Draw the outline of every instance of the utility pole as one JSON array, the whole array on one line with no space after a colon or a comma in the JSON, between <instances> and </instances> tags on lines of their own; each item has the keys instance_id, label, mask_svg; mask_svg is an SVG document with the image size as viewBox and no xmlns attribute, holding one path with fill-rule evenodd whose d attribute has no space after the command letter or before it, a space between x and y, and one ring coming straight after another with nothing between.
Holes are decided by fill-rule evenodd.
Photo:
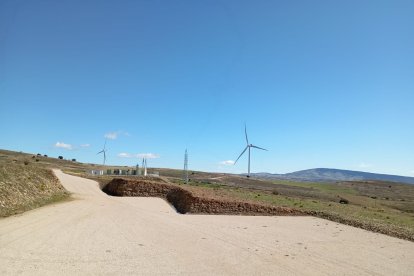
<instances>
[{"instance_id":1,"label":"utility pole","mask_svg":"<svg viewBox=\"0 0 414 276\"><path fill-rule=\"evenodd\" d=\"M188 154L187 149L185 150L184 163L183 180L187 185L188 183Z\"/></svg>"}]
</instances>

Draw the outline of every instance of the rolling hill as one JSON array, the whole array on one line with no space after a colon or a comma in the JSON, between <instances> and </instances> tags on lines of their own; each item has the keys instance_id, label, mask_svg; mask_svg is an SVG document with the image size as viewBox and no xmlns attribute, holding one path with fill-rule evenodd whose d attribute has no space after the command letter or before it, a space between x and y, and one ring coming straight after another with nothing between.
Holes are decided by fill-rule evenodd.
<instances>
[{"instance_id":1,"label":"rolling hill","mask_svg":"<svg viewBox=\"0 0 414 276\"><path fill-rule=\"evenodd\" d=\"M323 168L316 168L314 169L303 170L285 174L258 173L252 174L253 177L265 179L278 179L287 180L304 181L321 182L344 181L357 181L372 180L387 181L414 184L414 177L410 177L394 175L381 174L356 171L335 169Z\"/></svg>"}]
</instances>

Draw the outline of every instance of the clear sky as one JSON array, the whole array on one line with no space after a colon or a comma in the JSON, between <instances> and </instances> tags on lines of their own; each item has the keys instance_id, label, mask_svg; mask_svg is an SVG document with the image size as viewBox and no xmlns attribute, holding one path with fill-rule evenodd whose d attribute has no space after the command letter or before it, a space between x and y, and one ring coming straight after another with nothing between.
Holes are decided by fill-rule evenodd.
<instances>
[{"instance_id":1,"label":"clear sky","mask_svg":"<svg viewBox=\"0 0 414 276\"><path fill-rule=\"evenodd\" d=\"M0 148L74 158L84 162L102 162L102 156L96 154L103 146L105 134L108 138L108 164L134 165L142 154L149 154L148 166L182 168L185 148L189 150L189 169L240 173L247 171L247 158L243 156L236 165L230 165L245 147L244 128L246 122L251 143L270 151L252 151L252 172L282 173L318 167L346 169L414 176L414 1L243 1L239 0L179 1L14 1L0 0Z\"/></svg>"}]
</instances>

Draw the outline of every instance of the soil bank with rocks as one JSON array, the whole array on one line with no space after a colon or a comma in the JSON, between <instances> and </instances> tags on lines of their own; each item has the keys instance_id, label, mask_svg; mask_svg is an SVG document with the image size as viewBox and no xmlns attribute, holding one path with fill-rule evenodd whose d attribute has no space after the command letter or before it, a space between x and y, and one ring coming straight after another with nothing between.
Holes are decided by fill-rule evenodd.
<instances>
[{"instance_id":1,"label":"soil bank with rocks","mask_svg":"<svg viewBox=\"0 0 414 276\"><path fill-rule=\"evenodd\" d=\"M135 180L130 180L119 178L115 178L104 187L103 191L108 194L114 196L147 197L160 197L166 199L170 204L174 206L177 212L184 214L188 213L197 214L222 214L245 215L261 215L278 216L287 215L291 216L300 215L307 215L304 212L290 208L244 202L232 200L216 199L198 195L182 187L161 181L152 181L143 179Z\"/></svg>"}]
</instances>

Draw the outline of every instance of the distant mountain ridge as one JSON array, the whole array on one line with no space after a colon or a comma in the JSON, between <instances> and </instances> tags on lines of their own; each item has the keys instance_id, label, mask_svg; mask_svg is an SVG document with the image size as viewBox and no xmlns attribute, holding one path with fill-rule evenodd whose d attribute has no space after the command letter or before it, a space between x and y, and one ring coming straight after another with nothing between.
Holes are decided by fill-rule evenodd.
<instances>
[{"instance_id":1,"label":"distant mountain ridge","mask_svg":"<svg viewBox=\"0 0 414 276\"><path fill-rule=\"evenodd\" d=\"M357 171L335 169L323 168L317 168L311 169L298 171L290 173L282 174L261 173L257 173L251 174L253 177L267 179L295 180L300 181L328 182L333 181L355 181L372 180L387 181L405 183L410 184L414 184L414 177L403 176L382 174L372 173Z\"/></svg>"}]
</instances>

